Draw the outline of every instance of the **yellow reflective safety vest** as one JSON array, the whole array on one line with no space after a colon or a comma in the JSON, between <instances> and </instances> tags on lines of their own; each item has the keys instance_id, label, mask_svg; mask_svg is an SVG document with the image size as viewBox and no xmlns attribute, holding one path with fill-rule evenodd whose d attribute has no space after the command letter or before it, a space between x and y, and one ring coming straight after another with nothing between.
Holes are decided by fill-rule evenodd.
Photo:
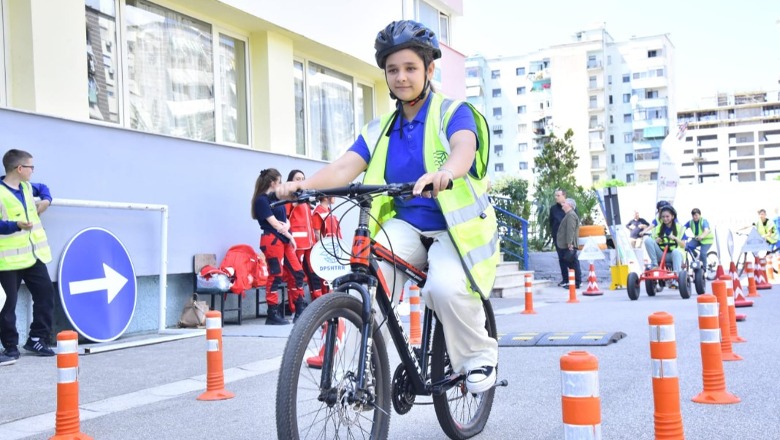
<instances>
[{"instance_id":1,"label":"yellow reflective safety vest","mask_svg":"<svg viewBox=\"0 0 780 440\"><path fill-rule=\"evenodd\" d=\"M0 215L3 221L24 221L32 223L32 230L22 230L6 235L0 235L0 271L6 271L24 269L33 266L38 258L44 263L49 263L52 259L46 235L37 211L32 193L32 187L29 182L21 182L25 205L4 185L0 185Z\"/></svg>"},{"instance_id":2,"label":"yellow reflective safety vest","mask_svg":"<svg viewBox=\"0 0 780 440\"><path fill-rule=\"evenodd\" d=\"M449 120L460 105L467 105L472 112L476 122L479 145L475 159L474 174L470 171L465 177L455 179L451 190L439 192L436 200L445 218L450 236L458 252L469 281L468 290L487 299L493 287L499 256L499 242L496 215L488 197L486 176L489 157L489 135L487 121L470 103L448 99L437 93L432 93L425 122L424 145L423 153L426 172L435 172L444 164L451 152L446 130ZM384 184L389 140L385 134L392 120L393 112L369 122L362 130L362 135L371 153L371 158L364 176L364 184ZM376 235L381 224L395 216L393 198L385 196L374 198L372 206L370 230L372 237Z\"/></svg>"},{"instance_id":3,"label":"yellow reflective safety vest","mask_svg":"<svg viewBox=\"0 0 780 440\"><path fill-rule=\"evenodd\" d=\"M668 243L670 251L678 247L677 241L669 238L668 235L662 233L663 224L664 223L660 222L655 228L653 233L653 237L657 238L661 238L661 243L658 245L663 249ZM680 223L675 220L674 227L674 234L678 239L682 239L684 233L684 229Z\"/></svg>"},{"instance_id":4,"label":"yellow reflective safety vest","mask_svg":"<svg viewBox=\"0 0 780 440\"><path fill-rule=\"evenodd\" d=\"M771 236L765 240L769 243L774 245L778 240L776 228L772 220L768 219L766 225L763 224L760 217L756 223L756 227L759 234L763 237L767 234L771 234Z\"/></svg>"},{"instance_id":5,"label":"yellow reflective safety vest","mask_svg":"<svg viewBox=\"0 0 780 440\"><path fill-rule=\"evenodd\" d=\"M705 219L702 217L699 218L701 219L697 222L691 219L689 225L689 226L693 233L695 237L702 233L704 229L703 226ZM700 242L702 244L709 244L713 243L714 239L713 233L711 228L705 237L704 236Z\"/></svg>"}]
</instances>

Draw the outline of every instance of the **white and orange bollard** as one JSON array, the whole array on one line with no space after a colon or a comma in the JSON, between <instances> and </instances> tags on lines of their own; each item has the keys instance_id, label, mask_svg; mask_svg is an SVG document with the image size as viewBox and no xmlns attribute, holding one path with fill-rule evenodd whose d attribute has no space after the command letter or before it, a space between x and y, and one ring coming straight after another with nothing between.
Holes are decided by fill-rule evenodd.
<instances>
[{"instance_id":1,"label":"white and orange bollard","mask_svg":"<svg viewBox=\"0 0 780 440\"><path fill-rule=\"evenodd\" d=\"M708 404L728 404L741 402L739 398L726 390L725 377L720 345L719 308L716 297L710 294L704 294L697 298L702 366L703 391L691 399L694 402Z\"/></svg>"},{"instance_id":2,"label":"white and orange bollard","mask_svg":"<svg viewBox=\"0 0 780 440\"><path fill-rule=\"evenodd\" d=\"M574 269L569 269L568 274L569 299L566 303L577 303L579 302L576 295L575 270Z\"/></svg>"},{"instance_id":3,"label":"white and orange bollard","mask_svg":"<svg viewBox=\"0 0 780 440\"><path fill-rule=\"evenodd\" d=\"M728 307L727 290L725 281L721 280L714 280L711 284L712 291L718 302L719 308L719 325L721 336L721 345L722 359L725 361L736 361L744 359L733 352L732 342L730 335L730 328Z\"/></svg>"},{"instance_id":4,"label":"white and orange bollard","mask_svg":"<svg viewBox=\"0 0 780 440\"><path fill-rule=\"evenodd\" d=\"M413 345L421 345L421 317L420 294L419 287L416 285L411 285L409 289L409 294L408 294L410 309L409 319L410 321L410 343Z\"/></svg>"},{"instance_id":5,"label":"white and orange bollard","mask_svg":"<svg viewBox=\"0 0 780 440\"><path fill-rule=\"evenodd\" d=\"M524 274L525 290L525 302L524 311L521 312L521 314L536 314L533 304L533 292L532 288L533 284L533 274L529 273Z\"/></svg>"},{"instance_id":6,"label":"white and orange bollard","mask_svg":"<svg viewBox=\"0 0 780 440\"><path fill-rule=\"evenodd\" d=\"M220 311L209 311L206 315L207 366L207 390L196 398L199 400L225 400L235 397L234 393L225 390L224 385L223 356L222 327L222 320Z\"/></svg>"},{"instance_id":7,"label":"white and orange bollard","mask_svg":"<svg viewBox=\"0 0 780 440\"><path fill-rule=\"evenodd\" d=\"M665 312L657 312L650 315L648 319L650 333L650 351L652 363L652 382L655 408L654 417L655 440L683 440L684 436L680 400L679 378L677 362L675 329L673 316Z\"/></svg>"},{"instance_id":8,"label":"white and orange bollard","mask_svg":"<svg viewBox=\"0 0 780 440\"><path fill-rule=\"evenodd\" d=\"M734 292L734 299L735 307L739 308L742 307L752 307L754 302L745 298L743 289L736 270L736 266L734 262L731 262L730 267L729 274L732 279L733 288Z\"/></svg>"},{"instance_id":9,"label":"white and orange bollard","mask_svg":"<svg viewBox=\"0 0 780 440\"><path fill-rule=\"evenodd\" d=\"M748 282L748 293L747 297L761 297L757 292L756 284L755 271L752 262L745 261L745 265Z\"/></svg>"},{"instance_id":10,"label":"white and orange bollard","mask_svg":"<svg viewBox=\"0 0 780 440\"><path fill-rule=\"evenodd\" d=\"M604 292L600 289L597 283L597 277L596 277L594 264L592 261L589 265L588 284L587 289L581 293L586 296L596 296L603 295Z\"/></svg>"},{"instance_id":11,"label":"white and orange bollard","mask_svg":"<svg viewBox=\"0 0 780 440\"><path fill-rule=\"evenodd\" d=\"M601 440L601 415L598 370L598 359L593 355L585 351L572 351L560 358L562 397L562 414L564 429L564 439L579 440Z\"/></svg>"},{"instance_id":12,"label":"white and orange bollard","mask_svg":"<svg viewBox=\"0 0 780 440\"><path fill-rule=\"evenodd\" d=\"M756 282L756 289L761 290L766 290L771 289L772 285L767 281L766 276L766 269L765 258L759 258L756 256L754 256L755 268L754 270Z\"/></svg>"},{"instance_id":13,"label":"white and orange bollard","mask_svg":"<svg viewBox=\"0 0 780 440\"><path fill-rule=\"evenodd\" d=\"M80 432L79 393L78 375L79 371L78 346L78 333L69 330L60 332L57 336L57 366L58 372L57 395L57 405L55 427L55 434L49 440L92 440L92 437Z\"/></svg>"},{"instance_id":14,"label":"white and orange bollard","mask_svg":"<svg viewBox=\"0 0 780 440\"><path fill-rule=\"evenodd\" d=\"M727 290L727 300L729 320L729 330L732 343L737 343L746 342L748 341L738 335L736 319L736 309L733 285L733 279L727 276L726 276L724 280Z\"/></svg>"}]
</instances>

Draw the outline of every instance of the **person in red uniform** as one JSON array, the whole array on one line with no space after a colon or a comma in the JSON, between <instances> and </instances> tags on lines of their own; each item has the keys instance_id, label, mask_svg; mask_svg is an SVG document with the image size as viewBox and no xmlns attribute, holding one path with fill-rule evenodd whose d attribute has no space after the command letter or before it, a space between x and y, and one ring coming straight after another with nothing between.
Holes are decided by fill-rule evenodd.
<instances>
[{"instance_id":1,"label":"person in red uniform","mask_svg":"<svg viewBox=\"0 0 780 440\"><path fill-rule=\"evenodd\" d=\"M312 225L312 210L308 203L285 204L287 217L290 224L290 232L296 244L296 249L295 253L297 261L303 272L303 284L296 284L295 273L285 268L283 272L283 279L289 288L289 304L290 310L294 315L294 322L296 322L300 315L308 304L305 299L305 293L302 286L310 283L311 272L308 268L309 264L305 262L315 241L315 237ZM288 175L287 182L302 181L306 178L302 170L294 169Z\"/></svg>"},{"instance_id":2,"label":"person in red uniform","mask_svg":"<svg viewBox=\"0 0 780 440\"><path fill-rule=\"evenodd\" d=\"M282 280L282 265L293 274L293 286L299 289L303 286L304 273L295 254L295 242L290 232L284 207L271 208L269 193L273 192L281 183L281 175L278 170L270 168L261 171L256 181L254 192L252 198L252 218L257 220L262 230L260 242L260 247L266 259L269 274L266 284L266 300L268 308L266 324L271 325L279 325L290 324L283 316L283 311L279 304L278 290ZM290 301L294 299L291 294Z\"/></svg>"}]
</instances>

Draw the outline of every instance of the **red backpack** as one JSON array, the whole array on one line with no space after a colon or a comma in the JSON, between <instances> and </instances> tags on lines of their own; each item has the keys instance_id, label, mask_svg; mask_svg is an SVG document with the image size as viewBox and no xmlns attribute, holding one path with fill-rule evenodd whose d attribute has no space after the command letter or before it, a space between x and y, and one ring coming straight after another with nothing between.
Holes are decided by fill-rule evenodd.
<instances>
[{"instance_id":1,"label":"red backpack","mask_svg":"<svg viewBox=\"0 0 780 440\"><path fill-rule=\"evenodd\" d=\"M264 286L266 282L268 274L267 266L263 257L258 254L251 245L241 244L229 248L220 266L220 268L230 273L232 283L230 291L234 293L243 293L250 288Z\"/></svg>"}]
</instances>

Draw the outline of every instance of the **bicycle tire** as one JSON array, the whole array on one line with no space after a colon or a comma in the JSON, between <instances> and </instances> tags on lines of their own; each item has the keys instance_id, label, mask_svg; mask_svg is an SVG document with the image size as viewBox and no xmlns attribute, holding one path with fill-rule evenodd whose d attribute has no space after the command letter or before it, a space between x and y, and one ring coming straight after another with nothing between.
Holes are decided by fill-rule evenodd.
<instances>
[{"instance_id":1,"label":"bicycle tire","mask_svg":"<svg viewBox=\"0 0 780 440\"><path fill-rule=\"evenodd\" d=\"M467 393L465 386L465 380L441 394L433 396L433 402L438 421L443 431L449 438L458 440L470 438L478 434L483 430L491 412L495 391L495 387L478 395ZM453 373L449 362L443 330L441 323L437 321L434 332L431 357L431 379L433 384ZM486 317L485 326L490 337L496 339L496 325L491 303L483 300L483 306ZM456 420L456 416L466 416L463 418Z\"/></svg>"},{"instance_id":2,"label":"bicycle tire","mask_svg":"<svg viewBox=\"0 0 780 440\"><path fill-rule=\"evenodd\" d=\"M391 407L389 362L385 342L375 323L371 361L374 382L374 406L359 407L346 401L345 397L355 384L353 380L358 370L361 336L361 316L362 302L356 298L344 293L335 292L319 298L307 307L292 330L285 348L277 382L276 409L277 434L279 439L336 438L363 438L384 439L388 437ZM323 324L336 320L343 321L345 329L333 362L332 385L329 396L334 399L330 404L317 398L324 394L320 387L321 369L308 368L306 359L319 353L323 343Z\"/></svg>"},{"instance_id":3,"label":"bicycle tire","mask_svg":"<svg viewBox=\"0 0 780 440\"><path fill-rule=\"evenodd\" d=\"M738 277L742 276L745 269L747 258L748 253L744 252L740 254L736 263L736 268Z\"/></svg>"}]
</instances>

